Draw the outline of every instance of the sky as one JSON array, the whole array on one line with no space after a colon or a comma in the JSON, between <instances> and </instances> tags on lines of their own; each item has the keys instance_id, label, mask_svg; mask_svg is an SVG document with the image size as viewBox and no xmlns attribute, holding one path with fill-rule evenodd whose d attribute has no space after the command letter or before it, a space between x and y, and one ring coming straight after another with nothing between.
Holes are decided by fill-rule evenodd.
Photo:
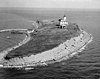
<instances>
[{"instance_id":1,"label":"sky","mask_svg":"<svg viewBox=\"0 0 100 79\"><path fill-rule=\"evenodd\" d=\"M0 7L24 7L39 8L83 8L96 9L100 9L100 0L0 0Z\"/></svg>"}]
</instances>

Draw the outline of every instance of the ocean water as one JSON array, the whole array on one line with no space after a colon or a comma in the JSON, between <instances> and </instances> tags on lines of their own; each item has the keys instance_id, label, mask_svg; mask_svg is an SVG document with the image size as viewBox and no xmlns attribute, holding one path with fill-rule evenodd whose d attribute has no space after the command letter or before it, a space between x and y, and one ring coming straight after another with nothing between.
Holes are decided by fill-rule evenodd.
<instances>
[{"instance_id":1,"label":"ocean water","mask_svg":"<svg viewBox=\"0 0 100 79\"><path fill-rule=\"evenodd\" d=\"M33 20L52 19L57 19L61 17L65 14L66 14L68 21L76 23L83 29L89 33L91 33L92 34L94 38L93 37L93 42L88 45L85 50L79 53L75 56L67 60L65 60L59 63L51 64L47 66L45 66L35 67L35 68L30 70L20 69L6 69L0 68L0 79L100 79L100 11L98 10L79 10L61 9L27 9L23 8L19 9L7 8L4 8L0 9L0 29L11 28L30 28Z\"/></svg>"}]
</instances>

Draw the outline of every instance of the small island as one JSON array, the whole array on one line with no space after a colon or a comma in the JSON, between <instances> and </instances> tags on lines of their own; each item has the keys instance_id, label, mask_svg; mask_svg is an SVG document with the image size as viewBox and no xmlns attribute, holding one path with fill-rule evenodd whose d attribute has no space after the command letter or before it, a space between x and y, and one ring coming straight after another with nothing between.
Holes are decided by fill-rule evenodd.
<instances>
[{"instance_id":1,"label":"small island","mask_svg":"<svg viewBox=\"0 0 100 79\"><path fill-rule=\"evenodd\" d=\"M72 23L67 21L67 18L64 14L63 18L60 19L56 21L54 20L44 20L40 21L38 20L33 22L34 30L33 28L29 29L16 29L18 30L11 29L1 30L1 32L8 31L8 30L13 34L25 34L26 36L24 40L20 42L16 45L10 48L8 48L1 52L0 56L3 56L0 59L0 66L6 68L13 68L28 67L32 67L42 65L47 65L53 63L62 61L68 59L77 53L83 50L87 45L87 44L91 42L93 38L92 35L86 32L79 27L76 23ZM9 37L8 38L9 40Z\"/></svg>"}]
</instances>

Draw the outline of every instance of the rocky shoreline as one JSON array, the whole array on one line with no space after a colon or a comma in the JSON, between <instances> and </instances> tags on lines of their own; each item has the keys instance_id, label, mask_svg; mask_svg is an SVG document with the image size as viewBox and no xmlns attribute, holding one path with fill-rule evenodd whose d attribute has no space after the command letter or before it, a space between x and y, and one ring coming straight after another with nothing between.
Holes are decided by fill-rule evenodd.
<instances>
[{"instance_id":1,"label":"rocky shoreline","mask_svg":"<svg viewBox=\"0 0 100 79\"><path fill-rule=\"evenodd\" d=\"M27 30L26 34L26 38L21 42L17 45L11 48L9 48L5 50L1 53L0 52L0 57L3 57L1 58L0 59L0 67L7 68L15 68L30 67L42 65L47 65L51 63L59 62L63 60L65 60L71 57L77 53L78 52L83 51L81 50L85 48L83 47L87 47L85 46L92 41L93 37L89 34L86 32L82 30L81 29L81 33L78 37L74 37L69 40L67 40L63 43L59 45L59 46L47 51L39 53L39 54L28 56L30 57L25 56L27 57L19 58L20 57L13 58L9 60L5 60L4 58L9 52L10 51L11 51L17 48L26 43L31 39L30 34L31 32L28 32ZM31 31L33 32L35 31Z\"/></svg>"},{"instance_id":2,"label":"rocky shoreline","mask_svg":"<svg viewBox=\"0 0 100 79\"><path fill-rule=\"evenodd\" d=\"M6 48L8 49L2 51L1 53L0 51L0 67L3 67L2 63L3 63L5 59L4 58L10 51L14 50L19 47L25 44L31 39L30 35L27 30L28 29L7 29L3 30L0 30L0 32L15 31L23 31L26 35L25 39L16 45L10 48Z\"/></svg>"},{"instance_id":3,"label":"rocky shoreline","mask_svg":"<svg viewBox=\"0 0 100 79\"><path fill-rule=\"evenodd\" d=\"M0 32L12 31L16 32L16 31L26 34L26 35L25 39L16 45L10 48L8 48L4 50L1 52L0 53L0 67L3 68L24 68L38 66L42 65L42 66L57 62L61 62L60 61L68 59L73 56L79 52L81 52L87 45L87 44L91 42L93 38L91 34L89 34L86 32L80 29L80 35L76 36L78 37L69 38L71 39L66 39L66 41L62 43L56 47L55 47L52 49L42 52L39 53L35 55L31 54L33 55L22 57L18 57L12 58L8 60L5 59L6 55L11 51L16 49L30 41L31 37L31 33L33 33L35 29L34 29L30 31L27 29L7 29L3 30L0 30ZM36 26L36 30L39 27L37 23L36 22L32 23Z\"/></svg>"}]
</instances>

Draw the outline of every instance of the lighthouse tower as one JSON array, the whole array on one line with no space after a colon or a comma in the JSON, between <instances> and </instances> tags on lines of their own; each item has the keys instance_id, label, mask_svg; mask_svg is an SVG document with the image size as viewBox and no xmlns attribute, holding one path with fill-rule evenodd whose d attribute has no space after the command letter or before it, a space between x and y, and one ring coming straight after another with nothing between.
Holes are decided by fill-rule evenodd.
<instances>
[{"instance_id":1,"label":"lighthouse tower","mask_svg":"<svg viewBox=\"0 0 100 79\"><path fill-rule=\"evenodd\" d=\"M60 23L61 28L63 28L67 26L68 24L67 19L68 18L64 15L62 19L61 18L59 25Z\"/></svg>"},{"instance_id":2,"label":"lighthouse tower","mask_svg":"<svg viewBox=\"0 0 100 79\"><path fill-rule=\"evenodd\" d=\"M67 19L66 15L64 15L63 18L64 21L68 20Z\"/></svg>"}]
</instances>

